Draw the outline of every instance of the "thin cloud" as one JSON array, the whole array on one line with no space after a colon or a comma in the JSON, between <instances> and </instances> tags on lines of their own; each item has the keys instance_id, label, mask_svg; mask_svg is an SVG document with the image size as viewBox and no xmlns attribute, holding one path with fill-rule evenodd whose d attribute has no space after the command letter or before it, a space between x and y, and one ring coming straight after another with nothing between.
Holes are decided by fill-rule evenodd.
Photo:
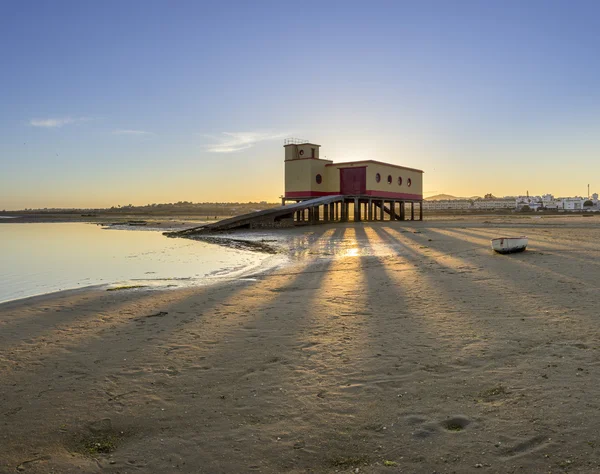
<instances>
[{"instance_id":1,"label":"thin cloud","mask_svg":"<svg viewBox=\"0 0 600 474\"><path fill-rule=\"evenodd\" d=\"M63 117L61 118L45 118L41 119L39 118L30 120L30 125L35 127L50 128L58 128L62 127L66 125L84 122L91 120L85 117L76 118L68 117Z\"/></svg>"},{"instance_id":2,"label":"thin cloud","mask_svg":"<svg viewBox=\"0 0 600 474\"><path fill-rule=\"evenodd\" d=\"M120 135L135 135L139 136L144 135L149 135L153 133L151 132L150 132L142 130L122 129L118 129L113 131L113 134Z\"/></svg>"},{"instance_id":3,"label":"thin cloud","mask_svg":"<svg viewBox=\"0 0 600 474\"><path fill-rule=\"evenodd\" d=\"M239 151L250 148L256 145L257 143L269 140L280 139L289 135L284 133L264 132L223 132L221 137L211 137L220 142L207 147L209 151L219 153L230 153Z\"/></svg>"}]
</instances>

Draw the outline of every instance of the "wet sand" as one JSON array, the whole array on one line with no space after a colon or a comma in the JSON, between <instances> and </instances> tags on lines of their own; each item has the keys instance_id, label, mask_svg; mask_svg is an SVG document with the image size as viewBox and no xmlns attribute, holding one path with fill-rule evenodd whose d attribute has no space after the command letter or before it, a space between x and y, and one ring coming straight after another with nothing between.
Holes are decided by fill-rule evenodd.
<instances>
[{"instance_id":1,"label":"wet sand","mask_svg":"<svg viewBox=\"0 0 600 474\"><path fill-rule=\"evenodd\" d=\"M321 226L310 229L293 265L265 274L212 286L168 291L73 291L0 305L0 472L114 473L351 472L466 473L470 472L597 472L600 468L597 416L600 400L599 315L600 221L592 218L528 219L506 218L469 219ZM530 236L528 251L506 257L491 253L489 238L503 234Z\"/></svg>"}]
</instances>

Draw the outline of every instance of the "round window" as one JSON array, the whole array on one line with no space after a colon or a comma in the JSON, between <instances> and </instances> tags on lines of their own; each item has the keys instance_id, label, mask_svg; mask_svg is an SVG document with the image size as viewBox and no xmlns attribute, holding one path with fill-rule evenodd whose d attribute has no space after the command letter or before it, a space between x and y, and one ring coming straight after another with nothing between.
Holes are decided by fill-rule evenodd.
<instances>
[{"instance_id":1,"label":"round window","mask_svg":"<svg viewBox=\"0 0 600 474\"><path fill-rule=\"evenodd\" d=\"M401 186L403 181L402 179L403 178L399 176L398 179L398 185Z\"/></svg>"},{"instance_id":2,"label":"round window","mask_svg":"<svg viewBox=\"0 0 600 474\"><path fill-rule=\"evenodd\" d=\"M411 187L410 186L412 185L412 181L411 178L408 178L407 181L407 186Z\"/></svg>"},{"instance_id":3,"label":"round window","mask_svg":"<svg viewBox=\"0 0 600 474\"><path fill-rule=\"evenodd\" d=\"M377 172L375 179L376 177L376 181L378 184L381 180L381 175L378 173Z\"/></svg>"},{"instance_id":4,"label":"round window","mask_svg":"<svg viewBox=\"0 0 600 474\"><path fill-rule=\"evenodd\" d=\"M300 150L299 152L299 156L300 154L301 156L304 154L304 150Z\"/></svg>"},{"instance_id":5,"label":"round window","mask_svg":"<svg viewBox=\"0 0 600 474\"><path fill-rule=\"evenodd\" d=\"M316 182L317 184L321 184L322 182L322 178L321 174L317 174L316 177Z\"/></svg>"},{"instance_id":6,"label":"round window","mask_svg":"<svg viewBox=\"0 0 600 474\"><path fill-rule=\"evenodd\" d=\"M392 176L390 175L388 175L387 180L388 184L391 184L392 182Z\"/></svg>"}]
</instances>

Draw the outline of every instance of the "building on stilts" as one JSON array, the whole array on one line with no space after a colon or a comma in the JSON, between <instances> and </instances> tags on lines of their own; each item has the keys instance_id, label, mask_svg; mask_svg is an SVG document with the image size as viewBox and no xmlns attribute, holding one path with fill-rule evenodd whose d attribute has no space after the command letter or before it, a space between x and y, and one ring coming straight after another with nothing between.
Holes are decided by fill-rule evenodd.
<instances>
[{"instance_id":1,"label":"building on stilts","mask_svg":"<svg viewBox=\"0 0 600 474\"><path fill-rule=\"evenodd\" d=\"M415 212L419 220L423 220L423 171L417 169L371 160L336 163L319 157L320 145L314 144L306 140L292 138L284 140L285 158L285 191L282 197L282 206L292 202L297 203L327 196L340 196L337 201L297 211L294 215L294 223L312 223L324 221L356 221L395 220L415 220Z\"/></svg>"}]
</instances>

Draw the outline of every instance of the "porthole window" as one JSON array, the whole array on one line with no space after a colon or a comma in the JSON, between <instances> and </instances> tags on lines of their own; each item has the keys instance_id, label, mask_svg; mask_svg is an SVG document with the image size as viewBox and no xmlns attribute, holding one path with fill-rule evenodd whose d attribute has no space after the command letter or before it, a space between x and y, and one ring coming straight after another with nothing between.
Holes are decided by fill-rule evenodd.
<instances>
[{"instance_id":1,"label":"porthole window","mask_svg":"<svg viewBox=\"0 0 600 474\"><path fill-rule=\"evenodd\" d=\"M398 185L401 186L403 182L402 177L399 176L398 179Z\"/></svg>"},{"instance_id":2,"label":"porthole window","mask_svg":"<svg viewBox=\"0 0 600 474\"><path fill-rule=\"evenodd\" d=\"M376 181L378 184L381 180L381 175L378 173L377 172L375 179L376 177Z\"/></svg>"},{"instance_id":3,"label":"porthole window","mask_svg":"<svg viewBox=\"0 0 600 474\"><path fill-rule=\"evenodd\" d=\"M316 182L317 184L321 184L322 182L322 178L321 174L317 174L316 177Z\"/></svg>"},{"instance_id":4,"label":"porthole window","mask_svg":"<svg viewBox=\"0 0 600 474\"><path fill-rule=\"evenodd\" d=\"M407 181L407 186L411 187L410 186L412 185L412 181L411 178L408 178Z\"/></svg>"},{"instance_id":5,"label":"porthole window","mask_svg":"<svg viewBox=\"0 0 600 474\"><path fill-rule=\"evenodd\" d=\"M387 180L388 184L391 184L392 182L392 176L390 175L388 175Z\"/></svg>"}]
</instances>

